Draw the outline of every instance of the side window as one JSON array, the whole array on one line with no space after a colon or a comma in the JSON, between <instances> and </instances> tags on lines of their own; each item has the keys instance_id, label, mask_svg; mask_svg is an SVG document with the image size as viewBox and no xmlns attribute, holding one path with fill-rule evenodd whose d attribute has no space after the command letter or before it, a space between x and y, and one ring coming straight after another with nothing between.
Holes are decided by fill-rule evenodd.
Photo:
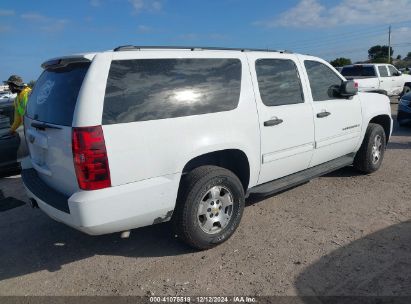
<instances>
[{"instance_id":1,"label":"side window","mask_svg":"<svg viewBox=\"0 0 411 304\"><path fill-rule=\"evenodd\" d=\"M398 75L398 71L397 70L394 66L388 65L389 73L390 71L390 76L391 76L393 77Z\"/></svg>"},{"instance_id":2,"label":"side window","mask_svg":"<svg viewBox=\"0 0 411 304\"><path fill-rule=\"evenodd\" d=\"M275 106L302 103L305 101L304 100L300 78L295 64L292 60L276 59L260 59L256 61L256 71L260 95L263 103L267 106Z\"/></svg>"},{"instance_id":3,"label":"side window","mask_svg":"<svg viewBox=\"0 0 411 304\"><path fill-rule=\"evenodd\" d=\"M136 60L116 60L112 61L108 77L104 101L103 124L112 124L180 117L233 110L238 106L241 87L241 61L237 59L138 59Z\"/></svg>"},{"instance_id":4,"label":"side window","mask_svg":"<svg viewBox=\"0 0 411 304\"><path fill-rule=\"evenodd\" d=\"M310 60L304 62L307 72L310 84L312 95L314 101L321 101L333 99L341 98L338 94L338 90L342 83L342 79L333 71L327 66L322 63L315 61L308 61Z\"/></svg>"},{"instance_id":5,"label":"side window","mask_svg":"<svg viewBox=\"0 0 411 304\"><path fill-rule=\"evenodd\" d=\"M379 70L380 77L389 77L388 72L386 66L378 66L378 70Z\"/></svg>"},{"instance_id":6,"label":"side window","mask_svg":"<svg viewBox=\"0 0 411 304\"><path fill-rule=\"evenodd\" d=\"M377 76L376 73L374 66L365 66L367 67L363 67L361 76L366 77L375 77Z\"/></svg>"}]
</instances>

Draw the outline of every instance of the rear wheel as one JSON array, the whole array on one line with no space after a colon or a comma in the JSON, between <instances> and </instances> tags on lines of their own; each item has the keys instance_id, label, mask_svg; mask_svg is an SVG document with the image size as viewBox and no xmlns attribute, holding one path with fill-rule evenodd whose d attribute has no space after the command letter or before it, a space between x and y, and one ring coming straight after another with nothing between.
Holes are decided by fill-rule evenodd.
<instances>
[{"instance_id":1,"label":"rear wheel","mask_svg":"<svg viewBox=\"0 0 411 304\"><path fill-rule=\"evenodd\" d=\"M174 230L180 238L191 246L198 249L206 249L211 248L229 239L240 223L244 207L244 191L240 180L231 171L215 166L203 166L193 170L185 176L183 178L173 221Z\"/></svg>"},{"instance_id":2,"label":"rear wheel","mask_svg":"<svg viewBox=\"0 0 411 304\"><path fill-rule=\"evenodd\" d=\"M386 137L385 132L381 125L372 123L370 123L367 128L365 136L361 147L357 153L354 160L354 167L359 170L365 173L371 173L377 171L380 167L382 163L385 151L386 145Z\"/></svg>"}]
</instances>

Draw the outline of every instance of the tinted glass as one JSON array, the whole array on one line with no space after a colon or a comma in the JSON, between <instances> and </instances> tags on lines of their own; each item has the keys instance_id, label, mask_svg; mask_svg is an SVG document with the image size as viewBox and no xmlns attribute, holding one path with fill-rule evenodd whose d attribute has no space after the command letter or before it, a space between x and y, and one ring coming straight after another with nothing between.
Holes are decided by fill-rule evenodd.
<instances>
[{"instance_id":1,"label":"tinted glass","mask_svg":"<svg viewBox=\"0 0 411 304\"><path fill-rule=\"evenodd\" d=\"M266 106L274 106L300 103L304 102L303 94L301 84L296 65L293 61L289 60L273 59L261 59L256 61L256 70L259 88L262 101Z\"/></svg>"},{"instance_id":2,"label":"tinted glass","mask_svg":"<svg viewBox=\"0 0 411 304\"><path fill-rule=\"evenodd\" d=\"M71 126L75 107L79 91L86 73L89 67L90 63L75 63L62 68L45 70L38 79L29 99L27 107L27 116L33 119L58 125Z\"/></svg>"},{"instance_id":3,"label":"tinted glass","mask_svg":"<svg viewBox=\"0 0 411 304\"><path fill-rule=\"evenodd\" d=\"M344 67L341 72L342 75L348 77L374 77L377 75L373 66L351 66L349 67Z\"/></svg>"},{"instance_id":4,"label":"tinted glass","mask_svg":"<svg viewBox=\"0 0 411 304\"><path fill-rule=\"evenodd\" d=\"M310 84L312 95L314 101L320 101L334 99L339 98L338 93L337 93L342 83L342 79L333 71L328 67L320 62L312 61L305 61L304 63L306 68Z\"/></svg>"},{"instance_id":5,"label":"tinted glass","mask_svg":"<svg viewBox=\"0 0 411 304\"><path fill-rule=\"evenodd\" d=\"M402 99L411 101L411 93L406 94L401 97L401 99Z\"/></svg>"},{"instance_id":6,"label":"tinted glass","mask_svg":"<svg viewBox=\"0 0 411 304\"><path fill-rule=\"evenodd\" d=\"M379 70L380 77L386 77L390 76L388 74L387 68L384 66L378 66L378 70Z\"/></svg>"},{"instance_id":7,"label":"tinted glass","mask_svg":"<svg viewBox=\"0 0 411 304\"><path fill-rule=\"evenodd\" d=\"M241 81L241 62L237 59L141 59L137 60L120 60L111 62L104 103L103 124L125 123L136 121L144 121L193 115L232 110L236 108L239 101Z\"/></svg>"},{"instance_id":8,"label":"tinted glass","mask_svg":"<svg viewBox=\"0 0 411 304\"><path fill-rule=\"evenodd\" d=\"M396 76L396 75L398 72L394 67L389 65L388 68L390 72L391 77L392 76Z\"/></svg>"}]
</instances>

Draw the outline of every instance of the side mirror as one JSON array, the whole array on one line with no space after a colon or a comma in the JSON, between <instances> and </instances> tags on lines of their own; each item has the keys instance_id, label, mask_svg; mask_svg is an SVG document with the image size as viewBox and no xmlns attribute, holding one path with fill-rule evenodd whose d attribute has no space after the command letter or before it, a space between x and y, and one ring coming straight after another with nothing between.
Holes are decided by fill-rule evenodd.
<instances>
[{"instance_id":1,"label":"side mirror","mask_svg":"<svg viewBox=\"0 0 411 304\"><path fill-rule=\"evenodd\" d=\"M395 72L394 76L401 76L402 74L402 72L400 71L396 71L398 72Z\"/></svg>"},{"instance_id":2,"label":"side mirror","mask_svg":"<svg viewBox=\"0 0 411 304\"><path fill-rule=\"evenodd\" d=\"M340 95L344 97L350 97L356 95L358 92L358 87L356 83L354 81L350 80L349 81L345 81L341 84L340 89Z\"/></svg>"}]
</instances>

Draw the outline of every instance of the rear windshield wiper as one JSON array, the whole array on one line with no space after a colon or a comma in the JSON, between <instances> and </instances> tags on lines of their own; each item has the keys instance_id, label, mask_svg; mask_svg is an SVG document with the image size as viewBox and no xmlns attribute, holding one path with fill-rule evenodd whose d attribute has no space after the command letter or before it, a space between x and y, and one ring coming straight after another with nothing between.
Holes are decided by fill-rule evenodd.
<instances>
[{"instance_id":1,"label":"rear windshield wiper","mask_svg":"<svg viewBox=\"0 0 411 304\"><path fill-rule=\"evenodd\" d=\"M48 128L49 129L62 129L61 127L55 126L45 123L39 123L33 122L32 121L31 126L37 129L44 130Z\"/></svg>"}]
</instances>

